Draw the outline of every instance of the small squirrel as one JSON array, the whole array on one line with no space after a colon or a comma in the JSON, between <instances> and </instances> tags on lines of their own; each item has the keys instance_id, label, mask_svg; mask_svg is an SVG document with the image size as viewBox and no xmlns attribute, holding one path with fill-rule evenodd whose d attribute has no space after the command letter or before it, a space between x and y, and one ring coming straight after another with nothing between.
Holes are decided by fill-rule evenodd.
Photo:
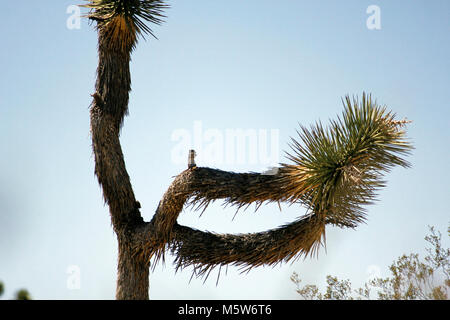
<instances>
[{"instance_id":1,"label":"small squirrel","mask_svg":"<svg viewBox=\"0 0 450 320\"><path fill-rule=\"evenodd\" d=\"M195 158L196 154L195 150L189 150L188 161L188 168L192 168L196 167Z\"/></svg>"}]
</instances>

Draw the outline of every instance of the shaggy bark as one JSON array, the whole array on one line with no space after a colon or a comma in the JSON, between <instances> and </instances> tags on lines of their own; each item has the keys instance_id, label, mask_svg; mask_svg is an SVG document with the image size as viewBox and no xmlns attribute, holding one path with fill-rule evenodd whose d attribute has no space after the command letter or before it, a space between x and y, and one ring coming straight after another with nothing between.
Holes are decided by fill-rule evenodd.
<instances>
[{"instance_id":1,"label":"shaggy bark","mask_svg":"<svg viewBox=\"0 0 450 320\"><path fill-rule=\"evenodd\" d=\"M105 201L108 204L113 227L117 235L118 243L118 273L116 299L148 299L148 262L141 256L136 256L132 250L134 246L132 236L136 227L143 223L139 210L140 205L136 200L126 168L119 138L120 130L124 116L127 112L130 87L130 80L129 65L130 57L128 51L112 47L110 42L103 40L107 31L99 31L99 65L97 71L96 91L93 95L93 100L90 113L92 142L95 159L95 173L102 188Z\"/></svg>"},{"instance_id":2,"label":"shaggy bark","mask_svg":"<svg viewBox=\"0 0 450 320\"><path fill-rule=\"evenodd\" d=\"M146 260L135 255L133 249L133 243L130 237L118 237L119 247L118 273L116 295L116 299L121 300L147 300L149 297L149 266Z\"/></svg>"},{"instance_id":3,"label":"shaggy bark","mask_svg":"<svg viewBox=\"0 0 450 320\"><path fill-rule=\"evenodd\" d=\"M160 202L153 219L135 234L136 252L147 257L156 256L155 263L163 257L167 247L175 254L176 258L177 269L192 265L197 275L203 275L214 267L229 264L237 265L248 269L262 265L270 265L289 260L301 254L308 254L312 249L316 249L320 244L325 231L326 218L324 212L314 214L303 217L292 223L281 227L263 232L237 235L227 234L215 234L194 229L175 223L184 206L190 206L205 210L211 201L222 199L226 203L240 208L255 203L257 208L264 202L284 201L289 198L296 197L295 193L288 192L289 188L286 182L287 169L282 167L276 175L265 175L257 173L236 173L207 168L195 168L186 170L176 177Z\"/></svg>"},{"instance_id":4,"label":"shaggy bark","mask_svg":"<svg viewBox=\"0 0 450 320\"><path fill-rule=\"evenodd\" d=\"M91 130L95 160L95 172L102 187L104 198L109 207L112 224L118 238L118 273L116 299L148 299L148 264L143 258L135 255L132 250L134 246L132 236L136 227L144 222L139 212L139 205L135 198L125 164L119 140L119 128L113 117L105 111L104 106L99 105L98 97L94 97L94 101L91 111Z\"/></svg>"}]
</instances>

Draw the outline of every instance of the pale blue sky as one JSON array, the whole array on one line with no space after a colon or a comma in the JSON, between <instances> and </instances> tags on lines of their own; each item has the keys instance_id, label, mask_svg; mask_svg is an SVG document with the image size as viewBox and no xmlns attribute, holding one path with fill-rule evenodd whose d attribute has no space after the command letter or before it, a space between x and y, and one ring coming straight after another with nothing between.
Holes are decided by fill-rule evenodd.
<instances>
[{"instance_id":1,"label":"pale blue sky","mask_svg":"<svg viewBox=\"0 0 450 320\"><path fill-rule=\"evenodd\" d=\"M130 115L126 118L121 139L129 174L145 220L150 220L159 200L172 180L186 165L172 162L171 153L176 144L170 137L175 130L193 131L194 121L201 121L203 128L223 132L227 129L279 130L280 161L299 123L308 125L319 119L325 122L342 111L341 96L367 91L398 114L414 121L407 130L416 148L410 158L412 169L397 168L387 175L388 185L380 192L378 204L369 207L368 222L354 230L327 227L327 248L321 249L318 258L302 260L273 268L258 268L243 276L231 266L216 286L215 272L205 283L200 278L189 281L191 269L175 274L169 259L165 267L158 266L150 278L150 298L157 299L293 299L298 297L289 277L295 270L305 282L323 285L327 274L350 279L357 287L367 279L372 266L378 266L382 276L388 276L387 266L402 253L423 252L428 225L434 225L445 234L449 220L449 143L450 3L446 0L420 1L262 1L170 1L166 23L153 29L160 40L141 41L133 55ZM74 1L4 2L1 14L0 145L0 278L6 285L5 298L11 298L17 288L26 287L36 299L113 299L115 294L117 244L95 175L89 132L89 108L97 64L96 33L83 19L80 29L68 30L66 8ZM233 221L234 209L223 210L219 202L201 216L188 210L181 214L180 223L205 230L220 232L253 232L275 227L293 220L304 212L302 207L284 206L281 213L276 205L239 213ZM381 30L368 30L366 7L374 4L381 8ZM81 272L81 289L67 289L67 267L77 265ZM227 163L219 168L237 171L261 171L262 166ZM198 163L203 166L218 167L213 163Z\"/></svg>"}]
</instances>

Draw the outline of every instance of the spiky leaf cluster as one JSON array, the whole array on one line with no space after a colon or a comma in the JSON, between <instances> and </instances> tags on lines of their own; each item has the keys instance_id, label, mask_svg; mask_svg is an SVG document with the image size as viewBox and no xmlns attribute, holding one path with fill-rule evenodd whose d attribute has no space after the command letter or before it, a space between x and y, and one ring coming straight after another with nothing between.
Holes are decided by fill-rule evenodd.
<instances>
[{"instance_id":1,"label":"spiky leaf cluster","mask_svg":"<svg viewBox=\"0 0 450 320\"><path fill-rule=\"evenodd\" d=\"M86 16L92 20L97 21L97 28L103 28L114 22L119 18L120 20L125 22L130 31L134 31L139 35L149 34L156 38L151 28L145 23L148 22L158 25L162 23L165 17L163 14L163 10L169 6L164 3L164 0L86 0L90 3L81 6L92 9L91 12Z\"/></svg>"},{"instance_id":2,"label":"spiky leaf cluster","mask_svg":"<svg viewBox=\"0 0 450 320\"><path fill-rule=\"evenodd\" d=\"M327 212L327 222L341 226L352 227L364 220L365 212L363 205L371 203L375 197L375 191L384 185L383 174L396 165L408 167L409 163L401 157L409 153L412 147L405 138L405 132L401 129L407 121L401 121L395 120L395 115L373 101L370 95L363 94L361 101L347 97L343 100L344 110L341 116L331 121L329 127L324 127L319 121L309 129L302 126L298 132L300 140L293 139L291 144L292 152L288 154L288 158L293 161L295 165L285 165L292 192L291 200L297 200L305 204L314 212Z\"/></svg>"}]
</instances>

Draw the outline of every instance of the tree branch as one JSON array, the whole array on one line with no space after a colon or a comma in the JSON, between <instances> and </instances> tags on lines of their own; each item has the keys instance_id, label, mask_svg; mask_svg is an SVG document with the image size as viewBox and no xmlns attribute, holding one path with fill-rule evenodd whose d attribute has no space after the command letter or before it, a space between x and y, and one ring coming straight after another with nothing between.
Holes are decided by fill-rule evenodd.
<instances>
[{"instance_id":1,"label":"tree branch","mask_svg":"<svg viewBox=\"0 0 450 320\"><path fill-rule=\"evenodd\" d=\"M318 247L324 234L326 221L324 213L316 213L305 216L290 224L271 230L263 232L237 235L226 234L222 235L199 231L176 223L178 216L185 205L197 207L204 210L213 200L222 199L228 204L235 205L238 209L255 202L258 206L263 202L284 201L290 197L297 199L298 197L285 191L288 189L284 183L287 170L282 167L276 175L266 175L255 173L236 173L207 168L196 167L184 171L176 177L164 195L151 222L136 230L134 241L136 246L134 250L136 254L149 258L155 255L155 264L160 258L164 259L164 254L167 247L177 256L177 268L182 268L193 264L199 276L217 265L233 264L249 268L266 264L272 265L282 261L288 261L301 254L307 254Z\"/></svg>"},{"instance_id":2,"label":"tree branch","mask_svg":"<svg viewBox=\"0 0 450 320\"><path fill-rule=\"evenodd\" d=\"M120 144L118 130L112 117L102 111L98 105L94 104L91 110L91 130L95 160L95 172L99 182L103 189L103 196L110 209L112 224L116 231L128 223L139 220L140 215L137 209L136 201L129 176L126 170L124 159Z\"/></svg>"}]
</instances>

